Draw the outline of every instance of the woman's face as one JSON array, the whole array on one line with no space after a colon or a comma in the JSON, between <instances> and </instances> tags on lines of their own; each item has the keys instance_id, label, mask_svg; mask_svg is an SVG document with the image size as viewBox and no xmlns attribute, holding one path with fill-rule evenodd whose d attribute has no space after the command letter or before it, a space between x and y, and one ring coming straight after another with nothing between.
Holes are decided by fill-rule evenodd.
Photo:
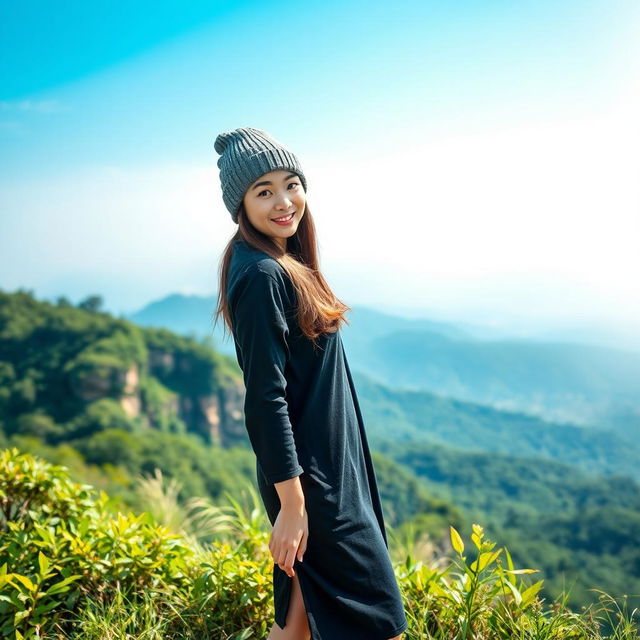
<instances>
[{"instance_id":1,"label":"woman's face","mask_svg":"<svg viewBox=\"0 0 640 640\"><path fill-rule=\"evenodd\" d=\"M285 250L288 237L294 235L303 216L306 202L306 195L300 179L298 175L288 170L277 170L261 175L248 189L243 198L243 202L248 219L256 229L271 237Z\"/></svg>"}]
</instances>

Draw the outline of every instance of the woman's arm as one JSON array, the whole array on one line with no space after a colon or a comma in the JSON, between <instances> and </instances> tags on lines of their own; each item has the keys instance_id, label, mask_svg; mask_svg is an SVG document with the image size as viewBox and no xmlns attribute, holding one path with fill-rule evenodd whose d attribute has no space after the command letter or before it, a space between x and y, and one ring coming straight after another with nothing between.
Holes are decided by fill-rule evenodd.
<instances>
[{"instance_id":1,"label":"woman's arm","mask_svg":"<svg viewBox=\"0 0 640 640\"><path fill-rule=\"evenodd\" d=\"M304 470L299 463L286 398L286 379L284 373L289 353L283 284L276 281L275 276L253 265L236 286L230 296L230 308L234 335L239 351L239 358L245 382L245 421L249 437L260 467L267 482L274 484L280 499L281 507L271 533L269 548L275 563L291 577L295 574L293 566L296 555L302 561L308 535L308 524L303 491L299 476Z\"/></svg>"},{"instance_id":2,"label":"woman's arm","mask_svg":"<svg viewBox=\"0 0 640 640\"><path fill-rule=\"evenodd\" d=\"M298 460L286 397L285 366L290 353L287 341L289 332L285 312L286 306L283 297L283 285L277 282L273 275L254 264L237 284L230 295L230 308L234 336L240 350L239 359L243 373L246 392L244 405L245 421L249 438L261 469L267 482L273 484L298 476L304 471Z\"/></svg>"}]
</instances>

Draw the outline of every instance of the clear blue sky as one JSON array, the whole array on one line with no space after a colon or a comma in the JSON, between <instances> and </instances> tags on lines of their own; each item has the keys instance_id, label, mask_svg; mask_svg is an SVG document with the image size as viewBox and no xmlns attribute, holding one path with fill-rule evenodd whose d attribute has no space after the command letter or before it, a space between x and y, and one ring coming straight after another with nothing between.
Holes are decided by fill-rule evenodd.
<instances>
[{"instance_id":1,"label":"clear blue sky","mask_svg":"<svg viewBox=\"0 0 640 640\"><path fill-rule=\"evenodd\" d=\"M114 311L129 311L175 290L213 293L216 256L234 229L220 200L213 145L217 132L243 125L266 129L291 146L305 161L327 271L343 297L353 303L396 305L494 320L494 315L521 317L532 297L521 294L521 282L528 282L550 317L571 290L575 296L574 318L587 306L594 318L613 308L618 319L640 318L631 271L640 266L629 251L638 237L637 148L640 4L634 0L435 2L188 2L3 2L0 17L0 122L1 288L31 287L41 296L103 294ZM527 235L541 246L523 252ZM423 250L424 260L406 258ZM362 286L362 274L376 277ZM382 241L389 254L380 259Z\"/></svg>"},{"instance_id":2,"label":"clear blue sky","mask_svg":"<svg viewBox=\"0 0 640 640\"><path fill-rule=\"evenodd\" d=\"M330 154L337 139L346 138L350 144L391 145L418 125L416 135L423 137L432 122L477 110L477 117L519 118L523 109L541 116L549 110L578 112L610 98L630 69L624 53L637 30L638 3L608 1L428 2L422 0L391 5L385 2L187 2L3 2L0 38L2 68L3 172L51 171L93 162L130 163L181 159L206 161L211 155L211 135L222 126L249 121L283 131L304 146ZM32 108L19 103L32 100Z\"/></svg>"}]
</instances>

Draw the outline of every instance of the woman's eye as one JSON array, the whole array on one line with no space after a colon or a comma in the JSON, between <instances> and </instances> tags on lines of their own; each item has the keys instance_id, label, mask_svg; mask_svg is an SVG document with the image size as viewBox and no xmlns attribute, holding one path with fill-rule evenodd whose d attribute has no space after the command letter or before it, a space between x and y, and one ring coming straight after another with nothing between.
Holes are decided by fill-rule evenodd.
<instances>
[{"instance_id":1,"label":"woman's eye","mask_svg":"<svg viewBox=\"0 0 640 640\"><path fill-rule=\"evenodd\" d=\"M266 193L270 192L269 191L268 189L262 191L257 194L259 197ZM300 183L296 182L293 182L288 185L289 187L294 186L300 186Z\"/></svg>"}]
</instances>

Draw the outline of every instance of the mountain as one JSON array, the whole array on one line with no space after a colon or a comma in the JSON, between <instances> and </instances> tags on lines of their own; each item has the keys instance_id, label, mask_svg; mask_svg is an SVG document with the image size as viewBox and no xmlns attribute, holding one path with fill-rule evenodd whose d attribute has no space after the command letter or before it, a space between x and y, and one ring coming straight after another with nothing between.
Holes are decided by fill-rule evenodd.
<instances>
[{"instance_id":1,"label":"mountain","mask_svg":"<svg viewBox=\"0 0 640 640\"><path fill-rule=\"evenodd\" d=\"M178 334L197 337L213 336L214 332L213 320L217 301L215 297L205 297L194 295L172 294L149 304L136 312L125 316L129 321L144 327L164 327ZM233 351L227 350L230 355Z\"/></svg>"},{"instance_id":2,"label":"mountain","mask_svg":"<svg viewBox=\"0 0 640 640\"><path fill-rule=\"evenodd\" d=\"M622 437L632 441L640 437L640 353L588 343L515 339L480 331L478 327L421 319L408 319L361 307L355 307L347 315L350 324L343 328L343 339L352 369L361 371L382 384L414 390L422 390L507 410L527 413L553 422L569 422L613 430ZM176 332L212 337L216 350L231 356L235 355L232 337L223 333L222 320L212 330L212 319L217 299L174 295L152 304L128 317L131 321L149 326L164 326Z\"/></svg>"},{"instance_id":3,"label":"mountain","mask_svg":"<svg viewBox=\"0 0 640 640\"><path fill-rule=\"evenodd\" d=\"M466 339L452 339L445 335L431 331L393 331L368 341L349 333L345 335L345 342L354 367L370 374L382 383L404 388L429 390L439 394L490 405L502 409L522 411L556 421L612 426L611 417L621 412L638 415L627 434L631 440L640 433L640 354L592 345L530 342L523 340L504 340L482 341Z\"/></svg>"},{"instance_id":4,"label":"mountain","mask_svg":"<svg viewBox=\"0 0 640 640\"><path fill-rule=\"evenodd\" d=\"M585 427L568 423L554 423L520 412L498 410L485 405L463 401L423 391L411 391L385 386L359 372L354 372L354 379L370 439L377 448L393 434L394 442L411 446L427 443L437 444L461 450L538 458L572 464L586 473L597 475L626 475L640 480L640 443L636 440L630 440L607 430Z\"/></svg>"}]
</instances>

